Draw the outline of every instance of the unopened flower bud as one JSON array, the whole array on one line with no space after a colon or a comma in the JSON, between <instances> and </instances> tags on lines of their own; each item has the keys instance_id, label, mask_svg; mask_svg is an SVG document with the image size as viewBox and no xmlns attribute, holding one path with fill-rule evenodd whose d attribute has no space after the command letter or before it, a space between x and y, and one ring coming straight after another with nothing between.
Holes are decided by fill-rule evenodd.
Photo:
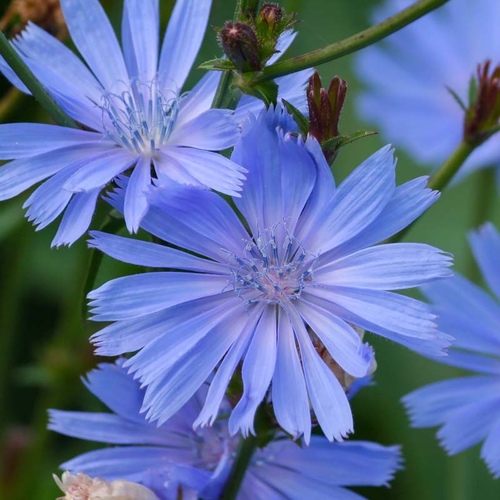
<instances>
[{"instance_id":1,"label":"unopened flower bud","mask_svg":"<svg viewBox=\"0 0 500 500\"><path fill-rule=\"evenodd\" d=\"M327 91L321 86L319 74L316 71L309 81L309 86L307 92L307 99L308 103L310 124L309 133L316 138L321 145L326 158L329 163L333 161L337 153L337 147L330 148L324 143L340 135L338 128L340 118L340 114L344 103L347 91L347 86L346 82L338 77L334 77Z\"/></svg>"},{"instance_id":2,"label":"unopened flower bud","mask_svg":"<svg viewBox=\"0 0 500 500\"><path fill-rule=\"evenodd\" d=\"M264 5L260 11L258 17L258 23L265 23L268 27L269 30L274 30L281 20L285 11L278 5L274 3L270 3Z\"/></svg>"},{"instance_id":3,"label":"unopened flower bud","mask_svg":"<svg viewBox=\"0 0 500 500\"><path fill-rule=\"evenodd\" d=\"M74 475L67 471L62 474L61 480L55 475L53 475L55 481L61 490L65 493L65 497L60 497L56 500L96 500L111 499L115 498L121 500L159 500L157 496L149 489L137 483L121 480L117 480L109 482L100 478L92 478L82 473Z\"/></svg>"},{"instance_id":4,"label":"unopened flower bud","mask_svg":"<svg viewBox=\"0 0 500 500\"><path fill-rule=\"evenodd\" d=\"M498 132L500 116L500 65L498 65L490 72L491 61L487 60L484 64L479 64L477 70L477 80L472 79L470 91L471 99L465 116L464 127L464 139L471 144L480 144L490 137L493 133Z\"/></svg>"},{"instance_id":5,"label":"unopened flower bud","mask_svg":"<svg viewBox=\"0 0 500 500\"><path fill-rule=\"evenodd\" d=\"M237 23L227 22L224 27L219 33L219 41L223 50L227 56L241 72L256 71L261 69L260 52L259 42L256 33L252 27L244 23Z\"/></svg>"}]
</instances>

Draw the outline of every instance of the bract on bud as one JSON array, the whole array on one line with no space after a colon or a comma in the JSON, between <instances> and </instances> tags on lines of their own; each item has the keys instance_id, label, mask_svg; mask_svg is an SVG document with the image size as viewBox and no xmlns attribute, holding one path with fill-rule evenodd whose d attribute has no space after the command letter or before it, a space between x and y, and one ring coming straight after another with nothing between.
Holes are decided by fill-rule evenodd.
<instances>
[{"instance_id":1,"label":"bract on bud","mask_svg":"<svg viewBox=\"0 0 500 500\"><path fill-rule=\"evenodd\" d=\"M254 30L250 25L243 23L226 22L225 26L219 32L218 37L221 47L227 56L241 72L256 71L261 69L260 54L260 45L256 34Z\"/></svg>"},{"instance_id":2,"label":"bract on bud","mask_svg":"<svg viewBox=\"0 0 500 500\"><path fill-rule=\"evenodd\" d=\"M499 123L500 115L500 65L498 65L490 71L492 61L488 60L484 63L477 66L477 79L472 78L469 90L469 105L466 111L464 126L464 139L471 144L480 144L500 129Z\"/></svg>"}]
</instances>

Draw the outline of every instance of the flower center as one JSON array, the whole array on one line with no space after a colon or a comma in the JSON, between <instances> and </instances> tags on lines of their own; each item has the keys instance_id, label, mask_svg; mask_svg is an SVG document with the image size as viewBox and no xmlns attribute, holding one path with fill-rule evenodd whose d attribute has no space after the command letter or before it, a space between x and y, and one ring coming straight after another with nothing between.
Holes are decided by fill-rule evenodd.
<instances>
[{"instance_id":1,"label":"flower center","mask_svg":"<svg viewBox=\"0 0 500 500\"><path fill-rule=\"evenodd\" d=\"M244 302L250 304L262 301L268 303L282 305L288 301L297 299L305 287L313 284L313 267L317 257L306 251L296 240L293 236L289 235L283 225L279 225L257 232L259 233L246 243L243 256L239 257L230 254L230 267L233 277L232 285Z\"/></svg>"},{"instance_id":2,"label":"flower center","mask_svg":"<svg viewBox=\"0 0 500 500\"><path fill-rule=\"evenodd\" d=\"M157 80L146 83L134 80L129 89L117 94L109 92L103 95L103 103L99 106L103 113L103 127L108 137L121 146L125 147L138 154L147 154L152 155L161 145L167 141L177 118L178 110L179 96L173 92L169 95L165 95L159 90Z\"/></svg>"}]
</instances>

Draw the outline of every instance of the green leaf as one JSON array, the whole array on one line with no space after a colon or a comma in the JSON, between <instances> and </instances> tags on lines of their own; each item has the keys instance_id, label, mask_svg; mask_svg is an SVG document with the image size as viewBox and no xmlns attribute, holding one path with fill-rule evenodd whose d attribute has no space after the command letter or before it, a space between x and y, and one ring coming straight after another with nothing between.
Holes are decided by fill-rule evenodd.
<instances>
[{"instance_id":1,"label":"green leaf","mask_svg":"<svg viewBox=\"0 0 500 500\"><path fill-rule=\"evenodd\" d=\"M266 105L267 108L272 104L276 106L278 94L278 85L274 81L270 81L257 84L253 86L238 85L242 92L258 98L262 100Z\"/></svg>"}]
</instances>

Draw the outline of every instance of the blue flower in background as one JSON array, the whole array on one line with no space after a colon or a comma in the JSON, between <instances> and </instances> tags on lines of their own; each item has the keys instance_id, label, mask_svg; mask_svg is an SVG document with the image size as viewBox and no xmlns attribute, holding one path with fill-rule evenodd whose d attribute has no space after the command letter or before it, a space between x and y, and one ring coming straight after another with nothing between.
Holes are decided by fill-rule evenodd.
<instances>
[{"instance_id":1,"label":"blue flower in background","mask_svg":"<svg viewBox=\"0 0 500 500\"><path fill-rule=\"evenodd\" d=\"M425 427L442 426L437 434L442 445L449 454L455 454L479 443L484 440L481 455L495 477L500 477L500 259L500 233L489 223L469 235L472 249L485 281L497 298L493 298L476 285L458 275L449 280L425 287L424 292L433 303L433 309L439 316L437 325L457 338L447 357L439 360L454 366L478 373L475 375L438 382L414 391L402 399L407 407L414 427Z\"/></svg>"},{"instance_id":2,"label":"blue flower in background","mask_svg":"<svg viewBox=\"0 0 500 500\"><path fill-rule=\"evenodd\" d=\"M171 419L159 427L147 421L140 411L144 392L122 366L124 360L118 360L116 364L100 364L99 368L89 373L85 386L114 413L94 413L51 410L49 428L63 434L83 439L119 445L83 454L61 465L63 469L101 477L109 481L120 479L140 483L154 491L161 500L181 498L217 499L224 486L231 468L241 437L229 437L226 417L219 417L213 427L193 431L192 425L201 408L206 392L206 385ZM344 486L385 486L400 467L400 455L398 446L386 447L368 442L329 443L324 437L312 436L310 447L302 447L282 435L256 451L247 470L237 499L301 499L309 497L316 499L352 499L361 497L345 489ZM223 401L223 412L229 404Z\"/></svg>"},{"instance_id":3,"label":"blue flower in background","mask_svg":"<svg viewBox=\"0 0 500 500\"><path fill-rule=\"evenodd\" d=\"M52 125L23 123L0 125L0 159L16 159L0 169L0 199L10 199L38 182L48 178L26 201L27 217L42 229L65 211L53 245L71 244L86 231L90 223L100 191L118 175L131 169L125 200L124 215L129 231L136 231L147 208L146 193L154 177L160 179L167 177L181 183L207 186L227 194L236 195L241 188L244 169L215 152L233 146L239 135L238 126L231 111L210 109L213 94L201 84L188 94L180 93L202 42L210 11L211 0L179 0L176 4L166 32L162 48L159 52L159 0L125 0L122 24L122 49L98 0L62 0L61 4L72 39L88 66L60 42L32 23L13 43L28 65L67 114L89 130L78 130ZM2 69L20 88L27 90L3 63Z\"/></svg>"},{"instance_id":4,"label":"blue flower in background","mask_svg":"<svg viewBox=\"0 0 500 500\"><path fill-rule=\"evenodd\" d=\"M496 65L500 63L500 3L496 0L453 0L401 30L376 46L369 47L356 56L356 69L360 80L366 84L366 89L358 99L358 109L361 116L379 127L384 138L390 141L398 148L404 148L417 161L435 168L447 158L460 143L463 135L464 113L447 88L452 89L464 102L468 103L468 89L471 77L476 75L477 66L489 59ZM500 166L500 136L495 135L472 153L461 169L460 177L475 169ZM412 0L387 0L374 16L379 21L412 4ZM500 187L500 168L496 168L497 179Z\"/></svg>"},{"instance_id":5,"label":"blue flower in background","mask_svg":"<svg viewBox=\"0 0 500 500\"><path fill-rule=\"evenodd\" d=\"M450 275L451 257L428 245L407 243L372 246L406 227L437 199L438 194L426 188L426 177L395 187L395 162L389 148L382 149L363 163L337 188L317 141L311 138L305 142L276 128L276 123L288 117L271 110L248 122L231 158L249 170L241 197L232 199L237 211L218 195L205 189L169 186L152 190L149 210L141 224L145 230L177 248L96 232L91 245L119 260L160 270L112 280L89 294L95 320L116 322L92 336L100 355L114 355L140 351L124 363L146 387L143 407L149 419L165 422L181 408L216 369L203 409L194 425L213 424L233 373L242 361L243 394L228 420L230 432L253 432L254 413L271 388L270 395L278 423L295 438L303 434L307 443L311 436L310 404L328 440L340 440L353 430L352 415L345 393L346 379L363 377L374 369L372 348L362 342L361 330L369 330L421 353L439 355L449 343L449 337L437 331L427 304L391 291L413 287ZM123 192L118 192L111 203L123 211Z\"/></svg>"}]
</instances>

